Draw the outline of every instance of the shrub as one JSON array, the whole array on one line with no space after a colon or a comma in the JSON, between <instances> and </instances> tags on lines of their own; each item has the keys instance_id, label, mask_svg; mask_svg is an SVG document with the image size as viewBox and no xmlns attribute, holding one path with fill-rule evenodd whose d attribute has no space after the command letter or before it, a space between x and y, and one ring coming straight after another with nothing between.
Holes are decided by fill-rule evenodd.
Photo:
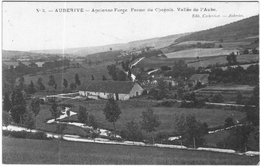
<instances>
[{"instance_id":1,"label":"shrub","mask_svg":"<svg viewBox=\"0 0 260 166\"><path fill-rule=\"evenodd\" d=\"M5 136L9 136L11 131L7 130L2 130L2 135Z\"/></svg>"},{"instance_id":2,"label":"shrub","mask_svg":"<svg viewBox=\"0 0 260 166\"><path fill-rule=\"evenodd\" d=\"M214 103L223 103L224 102L224 98L222 94L220 93L218 94L213 96L212 101Z\"/></svg>"},{"instance_id":3,"label":"shrub","mask_svg":"<svg viewBox=\"0 0 260 166\"><path fill-rule=\"evenodd\" d=\"M11 137L16 138L26 138L27 132L25 131L11 131L10 134Z\"/></svg>"},{"instance_id":4,"label":"shrub","mask_svg":"<svg viewBox=\"0 0 260 166\"><path fill-rule=\"evenodd\" d=\"M27 133L27 136L26 137L30 139L39 139L44 140L48 139L47 134L43 132L37 132L33 133Z\"/></svg>"},{"instance_id":5,"label":"shrub","mask_svg":"<svg viewBox=\"0 0 260 166\"><path fill-rule=\"evenodd\" d=\"M168 137L169 137L169 133L165 132L161 132L157 133L157 134L155 138L155 141L159 141L161 143L165 141L167 141Z\"/></svg>"}]
</instances>

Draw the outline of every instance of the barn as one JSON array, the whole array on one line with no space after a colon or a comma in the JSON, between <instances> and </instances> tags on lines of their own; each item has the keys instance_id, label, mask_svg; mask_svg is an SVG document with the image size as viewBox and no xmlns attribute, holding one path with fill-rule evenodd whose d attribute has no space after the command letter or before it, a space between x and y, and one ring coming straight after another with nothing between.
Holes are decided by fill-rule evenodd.
<instances>
[{"instance_id":1,"label":"barn","mask_svg":"<svg viewBox=\"0 0 260 166\"><path fill-rule=\"evenodd\" d=\"M143 89L137 82L125 81L96 81L92 81L84 82L79 88L79 95L94 99L107 99L111 97L112 97L116 100L127 100L131 98L132 97L141 95L143 93Z\"/></svg>"}]
</instances>

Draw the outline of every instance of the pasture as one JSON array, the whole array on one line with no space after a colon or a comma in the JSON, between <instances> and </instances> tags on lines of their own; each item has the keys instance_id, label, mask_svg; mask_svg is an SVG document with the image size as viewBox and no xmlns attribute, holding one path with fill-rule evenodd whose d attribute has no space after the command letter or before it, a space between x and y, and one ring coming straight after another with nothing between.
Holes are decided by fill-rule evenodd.
<instances>
[{"instance_id":1,"label":"pasture","mask_svg":"<svg viewBox=\"0 0 260 166\"><path fill-rule=\"evenodd\" d=\"M153 164L168 165L166 164L177 165L182 165L186 164L193 165L201 164L212 165L256 165L259 161L259 156L252 157L235 155L236 154L230 154L214 152L173 149L150 147L128 146L120 145L109 145L90 143L71 142L58 140L42 140L20 139L3 137L2 160L4 164L88 164L86 165L95 164L122 164L126 165L139 164L146 165Z\"/></svg>"}]
</instances>

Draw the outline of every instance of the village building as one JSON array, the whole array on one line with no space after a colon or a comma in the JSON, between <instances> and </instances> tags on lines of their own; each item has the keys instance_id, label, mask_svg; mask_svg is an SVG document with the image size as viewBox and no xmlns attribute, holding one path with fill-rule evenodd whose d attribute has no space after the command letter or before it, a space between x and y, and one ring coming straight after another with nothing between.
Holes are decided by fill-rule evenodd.
<instances>
[{"instance_id":1,"label":"village building","mask_svg":"<svg viewBox=\"0 0 260 166\"><path fill-rule=\"evenodd\" d=\"M191 76L189 80L189 82L193 84L193 86L196 86L199 81L201 83L201 85L205 85L208 84L209 81L208 80L209 74L195 74Z\"/></svg>"},{"instance_id":2,"label":"village building","mask_svg":"<svg viewBox=\"0 0 260 166\"><path fill-rule=\"evenodd\" d=\"M79 88L79 95L84 96L88 98L95 99L107 99L111 97L115 99L116 100L127 100L133 97L142 95L143 91L143 89L137 82L125 81L87 81L82 84Z\"/></svg>"}]
</instances>

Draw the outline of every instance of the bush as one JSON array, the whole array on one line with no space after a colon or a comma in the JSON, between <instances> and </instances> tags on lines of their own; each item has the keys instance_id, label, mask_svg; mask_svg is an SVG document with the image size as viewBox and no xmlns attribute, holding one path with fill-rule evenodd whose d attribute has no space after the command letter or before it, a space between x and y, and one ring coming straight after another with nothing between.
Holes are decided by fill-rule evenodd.
<instances>
[{"instance_id":1,"label":"bush","mask_svg":"<svg viewBox=\"0 0 260 166\"><path fill-rule=\"evenodd\" d=\"M214 95L212 99L212 102L215 103L223 103L224 102L224 98L222 94L220 93L215 95Z\"/></svg>"},{"instance_id":2,"label":"bush","mask_svg":"<svg viewBox=\"0 0 260 166\"><path fill-rule=\"evenodd\" d=\"M16 138L26 138L27 132L25 131L11 131L10 134L11 137Z\"/></svg>"},{"instance_id":3,"label":"bush","mask_svg":"<svg viewBox=\"0 0 260 166\"><path fill-rule=\"evenodd\" d=\"M11 131L7 130L2 130L2 135L5 136L9 136Z\"/></svg>"},{"instance_id":4,"label":"bush","mask_svg":"<svg viewBox=\"0 0 260 166\"><path fill-rule=\"evenodd\" d=\"M169 137L169 133L165 132L160 132L156 134L155 140L156 142L159 141L161 143L167 141L168 137Z\"/></svg>"},{"instance_id":5,"label":"bush","mask_svg":"<svg viewBox=\"0 0 260 166\"><path fill-rule=\"evenodd\" d=\"M27 136L26 137L30 139L37 139L44 140L48 139L47 134L43 132L37 132L33 133L27 133Z\"/></svg>"},{"instance_id":6,"label":"bush","mask_svg":"<svg viewBox=\"0 0 260 166\"><path fill-rule=\"evenodd\" d=\"M148 95L147 90L144 90L142 94L143 95L147 95L147 93Z\"/></svg>"}]
</instances>

